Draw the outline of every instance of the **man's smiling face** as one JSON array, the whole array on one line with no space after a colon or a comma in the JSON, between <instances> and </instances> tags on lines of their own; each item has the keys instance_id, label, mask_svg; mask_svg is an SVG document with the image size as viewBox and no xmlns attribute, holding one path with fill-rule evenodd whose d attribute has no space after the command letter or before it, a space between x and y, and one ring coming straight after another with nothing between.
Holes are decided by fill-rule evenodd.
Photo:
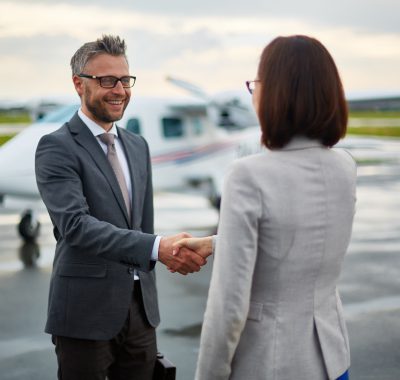
<instances>
[{"instance_id":1,"label":"man's smiling face","mask_svg":"<svg viewBox=\"0 0 400 380\"><path fill-rule=\"evenodd\" d=\"M100 86L99 80L74 76L73 80L76 89L81 98L82 110L87 116L107 130L111 128L113 122L121 119L129 102L131 94L131 89L123 87L120 81L117 82L114 88L104 88ZM129 68L125 56L113 56L105 53L97 55L89 60L84 69L84 74L88 75L103 76L112 76L119 78L125 76L129 76Z\"/></svg>"}]
</instances>

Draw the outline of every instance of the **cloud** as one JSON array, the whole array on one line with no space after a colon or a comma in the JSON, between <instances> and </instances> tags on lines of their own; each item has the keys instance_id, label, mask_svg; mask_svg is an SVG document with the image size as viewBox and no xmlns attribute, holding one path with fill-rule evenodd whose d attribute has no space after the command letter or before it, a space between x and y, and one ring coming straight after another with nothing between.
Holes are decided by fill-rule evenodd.
<instances>
[{"instance_id":1,"label":"cloud","mask_svg":"<svg viewBox=\"0 0 400 380\"><path fill-rule=\"evenodd\" d=\"M205 28L200 28L186 33L182 33L178 31L165 34L151 32L147 30L136 29L125 33L124 37L128 44L128 55L134 66L143 69L152 69L161 67L164 64L173 60L179 59L189 52L200 54L205 51L212 51L221 47L222 42L218 36Z\"/></svg>"},{"instance_id":2,"label":"cloud","mask_svg":"<svg viewBox=\"0 0 400 380\"><path fill-rule=\"evenodd\" d=\"M0 49L2 57L25 57L25 60L39 62L45 67L65 60L66 65L68 68L71 52L79 45L79 41L75 38L64 34L56 35L37 34L30 36L20 36L0 37Z\"/></svg>"},{"instance_id":3,"label":"cloud","mask_svg":"<svg viewBox=\"0 0 400 380\"><path fill-rule=\"evenodd\" d=\"M120 0L117 7L107 2L87 0L84 5L74 1L63 2L40 0L0 1L0 14L8 16L2 18L0 26L0 58L2 62L0 97L19 96L23 87L25 93L71 92L69 61L71 56L84 42L93 40L105 33L118 34L126 39L128 47L128 56L132 71L138 78L136 91L146 94L169 93L171 88L164 80L166 75L178 76L202 85L206 90L215 91L242 86L243 81L254 77L262 48L276 35L307 34L316 37L327 47L336 61L344 79L345 86L353 90L365 88L388 89L400 88L400 79L397 74L400 63L400 33L389 26L377 32L373 31L383 21L371 10L378 5L375 1L367 0L363 3L349 0L344 8L344 0L339 0L333 4L312 0L297 2L279 1L271 8L271 2L249 0L245 2L233 0L228 3L205 0L193 7L193 3L174 0L167 1L137 2ZM379 9L385 16L389 9L398 9L398 5L388 0L381 0ZM359 20L350 25L356 14ZM391 24L391 18L387 17L387 24ZM39 81L39 73L45 73Z\"/></svg>"},{"instance_id":4,"label":"cloud","mask_svg":"<svg viewBox=\"0 0 400 380\"><path fill-rule=\"evenodd\" d=\"M63 35L56 35L52 36L44 35L36 35L28 37L6 37L0 38L0 49L1 53L2 69L0 73L0 80L3 85L0 93L2 98L11 97L16 97L25 99L37 95L70 93L73 88L71 82L71 72L69 66L72 51L76 50L77 42L74 38Z\"/></svg>"},{"instance_id":5,"label":"cloud","mask_svg":"<svg viewBox=\"0 0 400 380\"><path fill-rule=\"evenodd\" d=\"M163 17L178 17L186 19L214 16L226 18L236 17L245 18L291 18L295 17L305 22L329 26L346 26L358 29L363 31L395 33L399 33L398 15L400 14L400 2L396 0L338 0L329 2L318 0L282 0L273 2L262 0L235 0L225 1L205 0L195 3L185 0L161 0L143 1L119 0L117 4L106 0L86 0L84 4L104 8L109 8L111 12L126 11L145 13L153 15L157 14ZM50 0L19 0L24 3L35 4L39 3L49 5L59 3L82 6L81 0L58 1Z\"/></svg>"}]
</instances>

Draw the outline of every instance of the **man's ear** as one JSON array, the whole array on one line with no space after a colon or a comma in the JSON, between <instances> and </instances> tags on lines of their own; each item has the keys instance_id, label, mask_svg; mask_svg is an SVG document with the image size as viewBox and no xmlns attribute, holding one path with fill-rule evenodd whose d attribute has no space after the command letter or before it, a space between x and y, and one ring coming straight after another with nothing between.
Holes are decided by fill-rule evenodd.
<instances>
[{"instance_id":1,"label":"man's ear","mask_svg":"<svg viewBox=\"0 0 400 380\"><path fill-rule=\"evenodd\" d=\"M83 83L83 79L77 75L73 75L72 79L76 90L79 96L81 97L83 93L83 88L84 84Z\"/></svg>"}]
</instances>

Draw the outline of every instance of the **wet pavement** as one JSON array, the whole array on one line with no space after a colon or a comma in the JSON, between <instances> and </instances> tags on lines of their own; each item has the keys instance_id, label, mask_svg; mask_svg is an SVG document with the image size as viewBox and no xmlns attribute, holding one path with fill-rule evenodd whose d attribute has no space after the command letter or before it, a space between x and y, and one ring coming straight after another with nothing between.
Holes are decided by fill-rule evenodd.
<instances>
[{"instance_id":1,"label":"wet pavement","mask_svg":"<svg viewBox=\"0 0 400 380\"><path fill-rule=\"evenodd\" d=\"M361 139L350 139L343 144L364 163L358 168L358 193L357 210L351 244L343 266L340 287L350 338L352 360L351 375L352 380L400 380L400 149L400 141ZM14 209L19 202L8 202L8 209L0 209L0 380L56 380L56 360L49 338L43 331L47 302L47 296L54 246L49 219L43 211L40 215L42 233L37 244L23 244L18 238L15 223L19 218ZM177 380L192 380L198 351L199 339L212 265L212 258L201 272L188 276L172 275L161 265L157 265L158 285L162 322L158 330L159 349L178 366ZM207 235L215 228L218 216L205 200L196 196L169 194L158 194L156 198L156 231L164 235L183 230L199 235ZM354 150L355 145L364 147Z\"/></svg>"}]
</instances>

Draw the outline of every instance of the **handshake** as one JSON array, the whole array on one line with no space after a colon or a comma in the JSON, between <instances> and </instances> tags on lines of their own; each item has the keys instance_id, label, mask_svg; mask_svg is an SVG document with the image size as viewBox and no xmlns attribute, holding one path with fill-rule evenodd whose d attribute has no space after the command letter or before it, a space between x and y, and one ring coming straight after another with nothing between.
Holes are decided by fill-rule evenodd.
<instances>
[{"instance_id":1,"label":"handshake","mask_svg":"<svg viewBox=\"0 0 400 380\"><path fill-rule=\"evenodd\" d=\"M191 273L200 271L201 267L207 263L207 257L212 254L213 249L212 244L212 237L210 236L202 238L194 238L189 234L184 232L173 236L165 237L161 238L159 249L159 261L163 263L172 273L178 272L184 275Z\"/></svg>"}]
</instances>

